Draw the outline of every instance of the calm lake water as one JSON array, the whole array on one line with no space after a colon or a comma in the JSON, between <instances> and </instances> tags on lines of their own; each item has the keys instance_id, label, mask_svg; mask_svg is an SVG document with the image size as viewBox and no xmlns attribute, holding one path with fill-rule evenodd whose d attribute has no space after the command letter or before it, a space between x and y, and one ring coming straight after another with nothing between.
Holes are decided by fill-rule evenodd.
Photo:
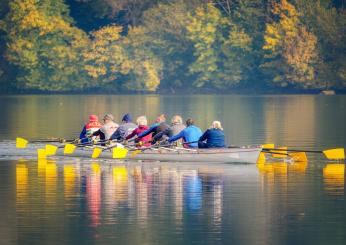
<instances>
[{"instance_id":1,"label":"calm lake water","mask_svg":"<svg viewBox=\"0 0 346 245\"><path fill-rule=\"evenodd\" d=\"M118 123L124 113L131 112L134 117L146 114L151 123L158 114L164 113L169 117L179 114L186 118L191 116L204 131L215 120L220 120L223 124L228 144L243 145L270 143L281 146L316 150L346 146L346 96L301 95L297 96L253 96L219 95L169 96L147 95L113 96L92 95L66 95L36 96L0 96L0 244L313 244L346 244L345 162L330 162L320 154L308 154L309 162L290 162L280 159L264 164L169 163L149 162L134 162L53 157L45 161L37 161L34 152L23 157L20 150L14 148L14 139L19 136L29 139L51 137L76 138L90 113L96 114L100 117L109 112L114 114Z\"/></svg>"}]
</instances>

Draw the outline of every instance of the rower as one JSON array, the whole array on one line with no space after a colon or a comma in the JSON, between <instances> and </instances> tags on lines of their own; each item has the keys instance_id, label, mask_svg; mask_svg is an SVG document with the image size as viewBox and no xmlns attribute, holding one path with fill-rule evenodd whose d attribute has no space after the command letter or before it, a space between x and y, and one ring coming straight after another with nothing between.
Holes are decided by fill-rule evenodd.
<instances>
[{"instance_id":1,"label":"rower","mask_svg":"<svg viewBox=\"0 0 346 245\"><path fill-rule=\"evenodd\" d=\"M168 139L168 138L178 134L187 127L183 124L183 122L182 118L180 115L176 115L172 117L171 122L171 126L165 130L155 135L152 142L153 144L158 141Z\"/></svg>"},{"instance_id":2,"label":"rower","mask_svg":"<svg viewBox=\"0 0 346 245\"><path fill-rule=\"evenodd\" d=\"M198 146L198 144L197 143L202 134L202 133L201 129L194 125L194 121L191 119L187 119L186 124L187 127L178 134L169 138L168 141L170 143L182 138L184 142L189 142L188 144L184 144L184 147L189 148L197 148Z\"/></svg>"},{"instance_id":3,"label":"rower","mask_svg":"<svg viewBox=\"0 0 346 245\"><path fill-rule=\"evenodd\" d=\"M124 115L122 119L122 123L112 135L111 134L110 140L124 140L136 127L137 129L137 125L132 122L132 116L128 113Z\"/></svg>"},{"instance_id":4,"label":"rower","mask_svg":"<svg viewBox=\"0 0 346 245\"><path fill-rule=\"evenodd\" d=\"M139 134L138 137L144 137L152 133L152 137L154 137L159 133L169 128L169 126L166 122L166 118L164 114L162 114L156 118L155 123L151 125L149 129Z\"/></svg>"},{"instance_id":5,"label":"rower","mask_svg":"<svg viewBox=\"0 0 346 245\"><path fill-rule=\"evenodd\" d=\"M101 141L108 140L111 136L115 131L116 131L119 126L118 124L114 122L114 116L111 114L106 114L103 119L104 123L101 128L92 134L92 136L99 136Z\"/></svg>"},{"instance_id":6,"label":"rower","mask_svg":"<svg viewBox=\"0 0 346 245\"><path fill-rule=\"evenodd\" d=\"M89 142L89 139L91 139L93 133L100 129L102 126L102 125L99 121L97 116L92 114L92 115L89 116L89 120L87 124L86 123L82 130L79 138L81 141L81 143L85 143Z\"/></svg>"},{"instance_id":7,"label":"rower","mask_svg":"<svg viewBox=\"0 0 346 245\"><path fill-rule=\"evenodd\" d=\"M220 121L213 121L211 127L205 131L203 135L199 138L198 143L198 147L201 148L221 148L225 147L225 138L222 126Z\"/></svg>"},{"instance_id":8,"label":"rower","mask_svg":"<svg viewBox=\"0 0 346 245\"><path fill-rule=\"evenodd\" d=\"M137 123L138 127L130 134L126 137L126 140L128 140L132 138L149 129L149 128L147 125L147 119L145 116L141 116L137 118ZM135 140L136 143L140 143L140 145L149 146L151 145L150 142L152 138L152 134L151 133L143 137L137 137Z\"/></svg>"}]
</instances>

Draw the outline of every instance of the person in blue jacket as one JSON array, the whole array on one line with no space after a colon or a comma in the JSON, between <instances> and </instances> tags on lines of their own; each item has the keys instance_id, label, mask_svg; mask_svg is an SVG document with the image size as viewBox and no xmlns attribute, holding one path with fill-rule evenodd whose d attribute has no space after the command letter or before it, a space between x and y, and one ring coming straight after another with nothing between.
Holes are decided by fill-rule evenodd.
<instances>
[{"instance_id":1,"label":"person in blue jacket","mask_svg":"<svg viewBox=\"0 0 346 245\"><path fill-rule=\"evenodd\" d=\"M169 138L168 141L170 143L182 138L184 142L190 142L192 143L184 144L184 147L191 148L197 148L198 146L198 141L202 134L202 133L201 129L195 126L193 120L191 119L187 119L186 124L186 128L184 129L178 134Z\"/></svg>"},{"instance_id":2,"label":"person in blue jacket","mask_svg":"<svg viewBox=\"0 0 346 245\"><path fill-rule=\"evenodd\" d=\"M204 132L204 134L199 138L198 143L198 147L201 148L221 148L225 147L225 138L222 126L220 121L214 121L212 124L211 128L210 128Z\"/></svg>"}]
</instances>

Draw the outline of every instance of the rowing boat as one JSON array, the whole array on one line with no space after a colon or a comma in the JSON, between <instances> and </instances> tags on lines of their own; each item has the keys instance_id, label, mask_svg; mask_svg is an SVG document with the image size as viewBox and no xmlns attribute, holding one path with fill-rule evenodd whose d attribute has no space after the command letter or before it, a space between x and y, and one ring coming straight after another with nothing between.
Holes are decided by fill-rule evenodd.
<instances>
[{"instance_id":1,"label":"rowing boat","mask_svg":"<svg viewBox=\"0 0 346 245\"><path fill-rule=\"evenodd\" d=\"M209 149L190 149L175 147L177 148L169 148L162 147L158 148L152 148L140 151L140 152L132 155L133 151L129 151L125 159L132 160L138 160L161 161L168 162L166 161L181 162L213 162L236 163L256 163L260 153L262 149L261 147L253 147ZM76 149L72 156L79 157L90 157L92 153L92 148L85 147ZM112 159L113 157L112 153L109 149L109 151L104 151L99 158Z\"/></svg>"}]
</instances>

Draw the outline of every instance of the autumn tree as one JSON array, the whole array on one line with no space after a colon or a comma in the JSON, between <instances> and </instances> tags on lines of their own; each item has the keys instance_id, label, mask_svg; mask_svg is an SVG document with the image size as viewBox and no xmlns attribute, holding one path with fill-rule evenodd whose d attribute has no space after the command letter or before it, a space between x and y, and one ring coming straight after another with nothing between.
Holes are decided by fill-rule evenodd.
<instances>
[{"instance_id":1,"label":"autumn tree","mask_svg":"<svg viewBox=\"0 0 346 245\"><path fill-rule=\"evenodd\" d=\"M280 0L280 2L273 4L272 12L276 19L277 20L267 24L264 38L265 42L263 49L267 52L265 56L267 60L262 67L267 70L272 77L272 81L282 86L286 86L290 84L313 88L319 86L316 82L315 77L315 66L318 60L318 53L316 47L317 42L316 37L313 33L309 32L306 26L302 24L300 14L294 6L286 0Z\"/></svg>"},{"instance_id":2,"label":"autumn tree","mask_svg":"<svg viewBox=\"0 0 346 245\"><path fill-rule=\"evenodd\" d=\"M318 72L316 79L326 88L334 87L337 88L341 88L346 86L346 52L345 54L346 46L346 10L342 8L337 9L333 6L331 1L322 1L303 0L299 0L297 4L299 9L302 13L304 23L309 26L311 30L317 38L317 46L320 55L320 59L317 65Z\"/></svg>"},{"instance_id":3,"label":"autumn tree","mask_svg":"<svg viewBox=\"0 0 346 245\"><path fill-rule=\"evenodd\" d=\"M147 47L147 50L156 56L162 62L162 71L160 87L161 89L174 91L176 89L191 88L191 75L189 72L188 68L193 59L192 53L193 49L192 42L188 39L186 27L189 23L188 14L188 10L194 6L193 1L187 3L184 1L178 0L170 4L160 4L146 11L143 15L142 35L137 34L138 42L140 41L142 46Z\"/></svg>"},{"instance_id":4,"label":"autumn tree","mask_svg":"<svg viewBox=\"0 0 346 245\"><path fill-rule=\"evenodd\" d=\"M227 88L239 83L241 80L246 79L243 70L245 62L244 61L245 54L250 50L249 46L251 42L251 38L247 35L243 29L239 27L228 18L224 18L219 9L212 4L198 7L190 16L190 22L187 26L188 36L194 44L194 52L195 60L190 66L190 72L197 75L194 85L197 87L202 87Z\"/></svg>"},{"instance_id":5,"label":"autumn tree","mask_svg":"<svg viewBox=\"0 0 346 245\"><path fill-rule=\"evenodd\" d=\"M88 40L85 33L71 25L72 21L68 14L68 7L60 0L53 1L47 0L35 1L37 0L12 0L9 5L10 9L6 17L6 26L7 42L8 48L6 52L7 59L13 64L17 66L19 70L17 87L21 89L33 89L51 91L58 91L79 90L92 85L80 74L82 59L81 54L83 50L88 44Z\"/></svg>"},{"instance_id":6,"label":"autumn tree","mask_svg":"<svg viewBox=\"0 0 346 245\"><path fill-rule=\"evenodd\" d=\"M130 66L129 66L125 52L122 46L122 37L121 35L122 27L111 25L102 28L91 33L91 45L87 48L83 54L85 60L85 64L84 68L87 73L89 77L95 81L98 87L106 86L115 88L120 86L117 86L116 82L122 74L126 74L129 72Z\"/></svg>"}]
</instances>

